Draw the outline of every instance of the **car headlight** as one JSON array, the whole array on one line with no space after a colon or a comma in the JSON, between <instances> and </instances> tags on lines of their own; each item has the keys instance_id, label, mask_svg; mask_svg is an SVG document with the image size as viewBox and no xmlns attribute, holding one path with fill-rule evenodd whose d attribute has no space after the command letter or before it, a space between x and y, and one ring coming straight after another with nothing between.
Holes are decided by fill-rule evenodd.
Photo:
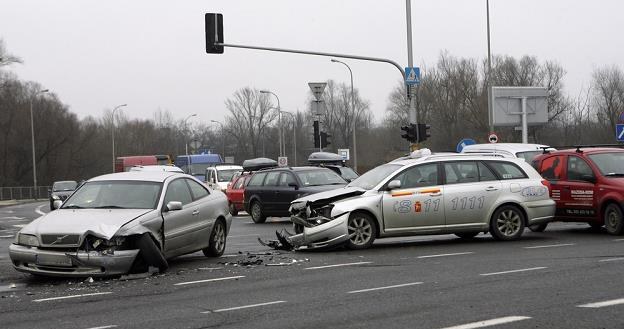
<instances>
[{"instance_id":1,"label":"car headlight","mask_svg":"<svg viewBox=\"0 0 624 329\"><path fill-rule=\"evenodd\" d=\"M39 246L38 238L34 235L26 234L20 234L22 233L18 234L18 244L28 246L35 246L35 247Z\"/></svg>"},{"instance_id":2,"label":"car headlight","mask_svg":"<svg viewBox=\"0 0 624 329\"><path fill-rule=\"evenodd\" d=\"M60 200L60 197L57 195L52 195L52 199L55 200Z\"/></svg>"}]
</instances>

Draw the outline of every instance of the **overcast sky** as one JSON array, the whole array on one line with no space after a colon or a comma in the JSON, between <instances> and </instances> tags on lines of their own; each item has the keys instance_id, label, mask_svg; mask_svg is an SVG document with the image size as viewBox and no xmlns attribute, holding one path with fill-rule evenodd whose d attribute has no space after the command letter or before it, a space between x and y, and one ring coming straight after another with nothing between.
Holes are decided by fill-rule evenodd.
<instances>
[{"instance_id":1,"label":"overcast sky","mask_svg":"<svg viewBox=\"0 0 624 329\"><path fill-rule=\"evenodd\" d=\"M237 90L246 87L271 90L280 97L282 110L305 110L309 90L307 82L332 80L349 83L348 69L324 57L230 48L223 55L205 54L204 12L216 12L224 15L224 37L226 43L319 51L387 58L407 67L405 0L320 0L310 1L208 0L160 1L156 0L106 1L74 0L0 0L0 36L11 53L21 57L25 63L10 68L22 79L36 81L57 94L81 118L90 115L101 117L104 111L122 103L129 104L122 110L129 118L151 118L157 109L170 110L178 120L196 112L200 121L221 120L227 113L223 102ZM540 61L556 60L567 70L565 83L569 93L575 93L588 84L593 68L614 64L624 69L624 2L620 0L490 0L492 54L535 55ZM485 0L412 0L414 62L415 66L434 66L442 50L459 57L486 58L487 52ZM390 91L400 82L399 70L388 64L350 60L345 60L353 70L355 86L370 103L377 121L383 117Z\"/></svg>"}]
</instances>

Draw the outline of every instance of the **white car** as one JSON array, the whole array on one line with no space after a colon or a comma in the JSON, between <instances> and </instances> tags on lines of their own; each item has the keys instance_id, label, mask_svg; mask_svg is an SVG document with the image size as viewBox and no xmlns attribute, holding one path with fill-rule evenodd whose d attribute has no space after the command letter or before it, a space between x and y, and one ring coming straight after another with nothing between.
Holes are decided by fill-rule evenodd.
<instances>
[{"instance_id":1,"label":"white car","mask_svg":"<svg viewBox=\"0 0 624 329\"><path fill-rule=\"evenodd\" d=\"M243 167L239 165L227 164L216 164L211 166L206 169L206 183L210 188L221 191L225 193L226 190L234 175L241 173L243 171Z\"/></svg>"},{"instance_id":2,"label":"white car","mask_svg":"<svg viewBox=\"0 0 624 329\"><path fill-rule=\"evenodd\" d=\"M394 161L372 169L350 183L344 188L311 195L292 201L290 210L291 219L295 225L295 235L281 237L294 248L316 248L336 246L344 244L351 249L367 248L378 238L412 235L453 233L462 238L471 238L482 232L489 232L496 240L513 240L519 238L527 225L546 223L553 219L555 211L555 202L549 198L547 183L527 162L517 159L467 154L432 154L426 150L421 150L412 156Z\"/></svg>"},{"instance_id":3,"label":"white car","mask_svg":"<svg viewBox=\"0 0 624 329\"><path fill-rule=\"evenodd\" d=\"M184 173L184 171L180 168L176 166L170 165L135 165L128 170L131 171L156 171L169 172Z\"/></svg>"},{"instance_id":4,"label":"white car","mask_svg":"<svg viewBox=\"0 0 624 329\"><path fill-rule=\"evenodd\" d=\"M527 163L531 163L534 157L540 154L543 154L545 149L548 151L556 150L548 145L539 144L511 143L486 143L484 144L474 144L463 147L461 153L493 153L504 157L524 159Z\"/></svg>"}]
</instances>

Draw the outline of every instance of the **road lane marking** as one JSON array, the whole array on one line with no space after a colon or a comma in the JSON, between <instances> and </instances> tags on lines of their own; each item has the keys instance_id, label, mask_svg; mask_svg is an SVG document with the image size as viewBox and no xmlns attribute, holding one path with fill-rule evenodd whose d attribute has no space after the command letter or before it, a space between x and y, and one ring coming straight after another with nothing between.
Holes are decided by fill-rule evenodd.
<instances>
[{"instance_id":1,"label":"road lane marking","mask_svg":"<svg viewBox=\"0 0 624 329\"><path fill-rule=\"evenodd\" d=\"M224 312L243 309L257 307L270 305L282 303L286 303L286 301L272 301L274 302L270 302L255 304L242 306L229 308L219 309L211 311L200 312L206 314Z\"/></svg>"},{"instance_id":2,"label":"road lane marking","mask_svg":"<svg viewBox=\"0 0 624 329\"><path fill-rule=\"evenodd\" d=\"M535 246L525 247L522 248L526 249L531 249L546 248L559 247L568 246L572 246L576 244L574 243L569 243L565 244L561 244L545 245Z\"/></svg>"},{"instance_id":3,"label":"road lane marking","mask_svg":"<svg viewBox=\"0 0 624 329\"><path fill-rule=\"evenodd\" d=\"M599 262L606 262L617 261L624 260L624 257L619 257L615 258L611 258L599 260Z\"/></svg>"},{"instance_id":4,"label":"road lane marking","mask_svg":"<svg viewBox=\"0 0 624 329\"><path fill-rule=\"evenodd\" d=\"M42 211L41 210L45 205L46 204L38 206L35 210L36 213L42 216L46 214L47 213L45 213Z\"/></svg>"},{"instance_id":5,"label":"road lane marking","mask_svg":"<svg viewBox=\"0 0 624 329\"><path fill-rule=\"evenodd\" d=\"M505 274L521 272L532 271L544 269L548 268L546 267L535 267L533 268L529 268L514 270L505 271L497 272L486 273L480 274L479 275L483 276L487 276Z\"/></svg>"},{"instance_id":6,"label":"road lane marking","mask_svg":"<svg viewBox=\"0 0 624 329\"><path fill-rule=\"evenodd\" d=\"M228 258L242 256L238 254L229 254L220 256L222 258Z\"/></svg>"},{"instance_id":7,"label":"road lane marking","mask_svg":"<svg viewBox=\"0 0 624 329\"><path fill-rule=\"evenodd\" d=\"M587 308L598 308L617 305L624 304L624 298L620 298L622 299L617 299L600 302L591 303L587 304L579 305L576 307Z\"/></svg>"},{"instance_id":8,"label":"road lane marking","mask_svg":"<svg viewBox=\"0 0 624 329\"><path fill-rule=\"evenodd\" d=\"M88 329L106 329L119 327L116 325L105 325L107 326L102 326L87 328Z\"/></svg>"},{"instance_id":9,"label":"road lane marking","mask_svg":"<svg viewBox=\"0 0 624 329\"><path fill-rule=\"evenodd\" d=\"M244 235L229 235L226 237L230 238L247 237L254 236L258 236L258 234L248 234Z\"/></svg>"},{"instance_id":10,"label":"road lane marking","mask_svg":"<svg viewBox=\"0 0 624 329\"><path fill-rule=\"evenodd\" d=\"M415 285L423 284L423 282L411 282L413 283L409 283L394 285L382 287L373 288L358 290L346 292L349 294L352 294L357 293L374 291L388 289L403 287Z\"/></svg>"},{"instance_id":11,"label":"road lane marking","mask_svg":"<svg viewBox=\"0 0 624 329\"><path fill-rule=\"evenodd\" d=\"M616 239L612 240L617 242L618 241L624 241L624 239Z\"/></svg>"},{"instance_id":12,"label":"road lane marking","mask_svg":"<svg viewBox=\"0 0 624 329\"><path fill-rule=\"evenodd\" d=\"M454 253L440 254L430 255L418 256L417 258L421 259L424 258L434 258L439 257L454 256L461 255L474 254L474 252L463 252L459 253Z\"/></svg>"},{"instance_id":13,"label":"road lane marking","mask_svg":"<svg viewBox=\"0 0 624 329\"><path fill-rule=\"evenodd\" d=\"M235 276L231 277L227 277L210 279L194 281L184 282L182 282L174 284L176 286L194 284L201 283L212 282L228 280L232 280L236 279L243 278L246 276Z\"/></svg>"},{"instance_id":14,"label":"road lane marking","mask_svg":"<svg viewBox=\"0 0 624 329\"><path fill-rule=\"evenodd\" d=\"M524 320L531 319L531 317L521 316L510 316L488 320L475 322L466 324L448 327L442 329L470 329L487 327L492 326L514 322Z\"/></svg>"},{"instance_id":15,"label":"road lane marking","mask_svg":"<svg viewBox=\"0 0 624 329\"><path fill-rule=\"evenodd\" d=\"M112 294L112 292L102 292L98 293L85 294L75 295L66 296L38 299L32 301L34 302L40 302L56 300L85 297L93 296L102 295Z\"/></svg>"},{"instance_id":16,"label":"road lane marking","mask_svg":"<svg viewBox=\"0 0 624 329\"><path fill-rule=\"evenodd\" d=\"M26 226L28 224L16 224L12 225L13 227L22 228Z\"/></svg>"},{"instance_id":17,"label":"road lane marking","mask_svg":"<svg viewBox=\"0 0 624 329\"><path fill-rule=\"evenodd\" d=\"M320 266L314 267L310 267L304 269L306 270L321 269L337 267L349 266L360 265L370 264L373 262L358 262L354 263L347 263L330 265Z\"/></svg>"},{"instance_id":18,"label":"road lane marking","mask_svg":"<svg viewBox=\"0 0 624 329\"><path fill-rule=\"evenodd\" d=\"M0 236L0 238L12 238L16 236L14 235L4 235Z\"/></svg>"}]
</instances>

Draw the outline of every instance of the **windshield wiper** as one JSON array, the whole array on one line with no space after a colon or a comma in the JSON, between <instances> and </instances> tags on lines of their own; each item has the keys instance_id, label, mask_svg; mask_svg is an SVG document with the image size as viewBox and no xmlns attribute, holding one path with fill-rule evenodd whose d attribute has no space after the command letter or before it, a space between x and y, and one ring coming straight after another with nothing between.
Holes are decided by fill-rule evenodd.
<instances>
[{"instance_id":1,"label":"windshield wiper","mask_svg":"<svg viewBox=\"0 0 624 329\"><path fill-rule=\"evenodd\" d=\"M83 209L84 207L73 204L72 204L70 205L68 205L61 208L63 209Z\"/></svg>"},{"instance_id":2,"label":"windshield wiper","mask_svg":"<svg viewBox=\"0 0 624 329\"><path fill-rule=\"evenodd\" d=\"M624 176L624 173L608 173L604 176L610 177L614 177L615 176L619 177Z\"/></svg>"},{"instance_id":3,"label":"windshield wiper","mask_svg":"<svg viewBox=\"0 0 624 329\"><path fill-rule=\"evenodd\" d=\"M93 207L95 209L125 209L125 207L114 205L107 205L103 206Z\"/></svg>"}]
</instances>

